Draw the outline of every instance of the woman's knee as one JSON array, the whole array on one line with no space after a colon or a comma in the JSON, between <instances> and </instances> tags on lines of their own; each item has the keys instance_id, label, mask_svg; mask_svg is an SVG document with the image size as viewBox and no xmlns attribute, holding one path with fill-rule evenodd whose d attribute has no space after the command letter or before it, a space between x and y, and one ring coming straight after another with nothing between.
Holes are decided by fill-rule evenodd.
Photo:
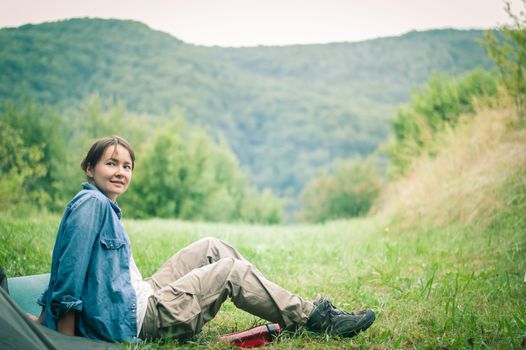
<instances>
[{"instance_id":1,"label":"woman's knee","mask_svg":"<svg viewBox=\"0 0 526 350\"><path fill-rule=\"evenodd\" d=\"M209 256L210 254L214 249L216 247L220 244L218 239L213 237L205 237L200 239L193 242L184 248L186 250L191 251L194 253L200 253Z\"/></svg>"},{"instance_id":2,"label":"woman's knee","mask_svg":"<svg viewBox=\"0 0 526 350\"><path fill-rule=\"evenodd\" d=\"M218 238L214 237L206 237L201 239L205 244L208 248L209 252L213 255L218 259L232 255L236 250L224 241Z\"/></svg>"},{"instance_id":3,"label":"woman's knee","mask_svg":"<svg viewBox=\"0 0 526 350\"><path fill-rule=\"evenodd\" d=\"M203 244L209 247L217 246L220 245L224 245L224 242L217 238L213 237L205 237L200 239L195 243L198 243Z\"/></svg>"},{"instance_id":4,"label":"woman's knee","mask_svg":"<svg viewBox=\"0 0 526 350\"><path fill-rule=\"evenodd\" d=\"M195 242L196 250L205 254L208 259L209 263L213 263L218 261L223 258L227 258L231 257L235 259L245 260L237 250L233 247L224 241L220 239L213 237L205 237Z\"/></svg>"}]
</instances>

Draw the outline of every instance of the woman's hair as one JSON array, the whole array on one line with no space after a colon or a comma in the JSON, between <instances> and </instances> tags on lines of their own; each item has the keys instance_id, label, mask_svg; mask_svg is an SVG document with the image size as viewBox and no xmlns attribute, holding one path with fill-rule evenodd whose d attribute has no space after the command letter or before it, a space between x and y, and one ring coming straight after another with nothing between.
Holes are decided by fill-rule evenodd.
<instances>
[{"instance_id":1,"label":"woman's hair","mask_svg":"<svg viewBox=\"0 0 526 350\"><path fill-rule=\"evenodd\" d=\"M95 141L81 163L81 169L85 172L90 168L94 167L102 157L106 149L111 146L115 146L119 145L126 149L129 153L132 161L132 169L134 168L135 158L134 152L132 147L128 141L121 137L117 136L112 136L110 137L104 137L99 139Z\"/></svg>"}]
</instances>

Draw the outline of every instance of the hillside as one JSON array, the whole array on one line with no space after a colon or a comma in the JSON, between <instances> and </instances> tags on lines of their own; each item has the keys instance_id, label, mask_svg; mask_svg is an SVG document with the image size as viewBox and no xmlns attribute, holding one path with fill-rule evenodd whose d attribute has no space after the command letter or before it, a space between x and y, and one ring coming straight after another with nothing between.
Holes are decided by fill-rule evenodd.
<instances>
[{"instance_id":1,"label":"hillside","mask_svg":"<svg viewBox=\"0 0 526 350\"><path fill-rule=\"evenodd\" d=\"M525 180L526 160L526 133L510 100L504 97L492 108L485 107L478 110L475 115L466 115L461 118L458 126L438 134L435 141L442 146L434 155L424 154L417 158L403 177L388 184L381 196L374 211L381 216L399 216L403 218L401 227L427 227L442 228L451 225L458 225L462 227L485 227L498 224L496 228L515 230L517 235L524 235L525 222L523 213L526 202L526 184ZM498 220L505 221L510 218L516 220L508 227L503 226Z\"/></svg>"},{"instance_id":2,"label":"hillside","mask_svg":"<svg viewBox=\"0 0 526 350\"><path fill-rule=\"evenodd\" d=\"M411 91L426 80L432 71L460 75L478 66L489 68L491 64L478 42L482 36L481 31L440 30L424 32L412 32L402 36L351 43L273 47L235 48L204 47L187 44L165 33L154 31L139 22L95 19L74 19L65 21L0 30L0 100L20 101L27 97L41 104L48 104L60 110L77 109L91 94L98 93L108 102L125 101L128 111L140 114L168 116L174 107L182 109L188 121L205 125L213 134L223 134L244 166L250 171L254 183L261 187L270 187L281 194L296 195L307 180L337 159L370 154L389 134L388 120L398 105L407 102Z\"/></svg>"}]
</instances>

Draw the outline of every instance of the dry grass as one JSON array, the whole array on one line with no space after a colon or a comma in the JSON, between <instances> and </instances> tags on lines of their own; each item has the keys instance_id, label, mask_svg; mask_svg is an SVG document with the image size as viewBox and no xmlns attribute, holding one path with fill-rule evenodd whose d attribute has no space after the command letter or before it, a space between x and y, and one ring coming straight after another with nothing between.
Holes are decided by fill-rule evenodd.
<instances>
[{"instance_id":1,"label":"dry grass","mask_svg":"<svg viewBox=\"0 0 526 350\"><path fill-rule=\"evenodd\" d=\"M421 225L436 227L443 227L451 223L470 224L476 223L484 225L490 222L494 216L506 206L501 190L507 180L516 174L526 173L526 130L516 127L518 121L515 109L505 106L480 110L476 115L463 117L459 126L454 130L447 130L434 141L443 145L435 156L423 156L417 159L404 177L390 184L383 194L375 210L383 215L400 214L404 219L404 226Z\"/></svg>"}]
</instances>

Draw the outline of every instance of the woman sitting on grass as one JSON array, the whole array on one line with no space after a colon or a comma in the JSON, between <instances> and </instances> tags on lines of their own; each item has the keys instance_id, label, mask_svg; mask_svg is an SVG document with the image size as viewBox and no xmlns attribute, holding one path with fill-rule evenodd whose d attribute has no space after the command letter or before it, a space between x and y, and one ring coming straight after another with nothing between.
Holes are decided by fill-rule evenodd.
<instances>
[{"instance_id":1,"label":"woman sitting on grass","mask_svg":"<svg viewBox=\"0 0 526 350\"><path fill-rule=\"evenodd\" d=\"M132 256L129 238L120 221L121 211L115 199L126 191L131 181L135 158L133 149L126 140L116 136L99 139L93 144L81 164L88 181L83 188L68 204L59 227L53 252L50 283L38 302L43 308L38 322L62 333L109 341L130 341L137 337L144 339L165 338L188 339L199 333L205 324L216 315L222 303L229 297L238 308L288 329L304 326L311 331L350 337L369 327L376 318L371 310L351 313L336 309L328 300L322 298L313 302L304 299L269 281L235 249L223 241L213 238L202 239L186 247L173 256L151 277L143 280Z\"/></svg>"}]
</instances>

